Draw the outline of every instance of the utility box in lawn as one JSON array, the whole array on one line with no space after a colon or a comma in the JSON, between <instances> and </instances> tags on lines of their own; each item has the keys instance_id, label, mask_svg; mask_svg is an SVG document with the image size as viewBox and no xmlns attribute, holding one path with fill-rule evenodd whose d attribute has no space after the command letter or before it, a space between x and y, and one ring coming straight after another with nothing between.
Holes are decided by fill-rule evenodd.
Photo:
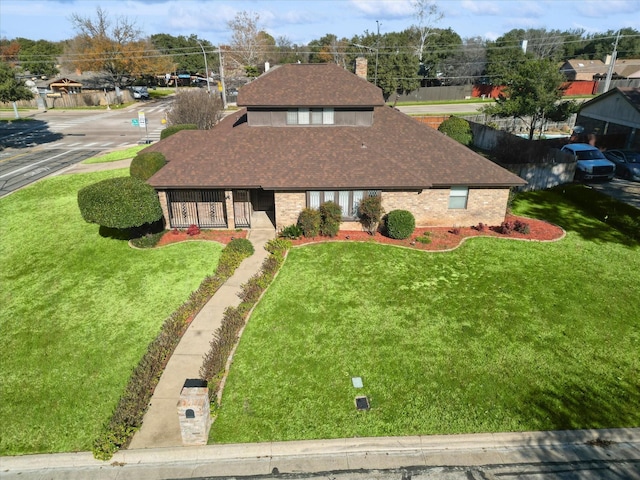
<instances>
[{"instance_id":1,"label":"utility box in lawn","mask_svg":"<svg viewBox=\"0 0 640 480\"><path fill-rule=\"evenodd\" d=\"M212 422L210 411L210 403L208 393L207 381L198 379L187 379L182 388L179 401L177 407L183 446L194 445L206 445Z\"/></svg>"}]
</instances>

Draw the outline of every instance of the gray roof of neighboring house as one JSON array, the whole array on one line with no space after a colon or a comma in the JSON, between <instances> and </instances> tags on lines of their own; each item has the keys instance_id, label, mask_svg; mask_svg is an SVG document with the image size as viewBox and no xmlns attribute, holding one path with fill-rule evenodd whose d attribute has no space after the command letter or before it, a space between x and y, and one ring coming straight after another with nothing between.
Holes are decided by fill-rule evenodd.
<instances>
[{"instance_id":1,"label":"gray roof of neighboring house","mask_svg":"<svg viewBox=\"0 0 640 480\"><path fill-rule=\"evenodd\" d=\"M294 64L280 67L265 74L240 90L244 105L268 107L299 104L326 106L352 106L373 108L373 126L250 126L246 120L247 110L243 109L228 116L209 131L181 131L149 147L144 151L160 151L169 162L147 182L157 188L263 188L269 190L370 189L417 189L441 186L462 185L484 187L525 185L525 181L441 133L388 106L384 106L380 89L336 65L327 64L307 65ZM337 102L330 89L339 86ZM272 89L285 98L278 99ZM289 90L296 92L291 101ZM259 101L259 93L266 98Z\"/></svg>"}]
</instances>

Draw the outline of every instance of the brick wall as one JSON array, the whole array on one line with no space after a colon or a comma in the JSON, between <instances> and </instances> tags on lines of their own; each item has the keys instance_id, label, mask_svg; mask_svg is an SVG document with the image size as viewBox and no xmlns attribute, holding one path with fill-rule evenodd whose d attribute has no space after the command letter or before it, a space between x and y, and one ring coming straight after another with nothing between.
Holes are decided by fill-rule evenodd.
<instances>
[{"instance_id":1,"label":"brick wall","mask_svg":"<svg viewBox=\"0 0 640 480\"><path fill-rule=\"evenodd\" d=\"M421 192L417 191L410 192L386 191L382 192L382 203L386 212L397 209L409 210L416 217L416 226L424 227L431 226L472 226L481 222L490 225L498 225L504 220L509 192L509 188L497 189L469 189L469 195L466 209L448 209L450 189L426 189Z\"/></svg>"},{"instance_id":2,"label":"brick wall","mask_svg":"<svg viewBox=\"0 0 640 480\"><path fill-rule=\"evenodd\" d=\"M166 228L169 228L170 223L170 219L169 215L168 210L167 196L165 191L159 191L157 192L160 203L162 210Z\"/></svg>"},{"instance_id":3,"label":"brick wall","mask_svg":"<svg viewBox=\"0 0 640 480\"><path fill-rule=\"evenodd\" d=\"M476 225L481 222L490 225L498 225L504 220L509 193L509 188L491 189L470 188L468 200L466 209L448 209L450 189L426 189L421 192L382 191L382 203L386 212L397 209L403 209L412 212L416 219L416 225L421 227L434 226L469 226ZM296 223L301 210L306 207L306 196L304 192L275 192L276 226L277 230ZM343 222L340 230L360 230L363 226L358 222Z\"/></svg>"},{"instance_id":4,"label":"brick wall","mask_svg":"<svg viewBox=\"0 0 640 480\"><path fill-rule=\"evenodd\" d=\"M306 206L306 192L274 192L275 207L276 229L279 230L290 225L297 223L298 217L300 213Z\"/></svg>"}]
</instances>

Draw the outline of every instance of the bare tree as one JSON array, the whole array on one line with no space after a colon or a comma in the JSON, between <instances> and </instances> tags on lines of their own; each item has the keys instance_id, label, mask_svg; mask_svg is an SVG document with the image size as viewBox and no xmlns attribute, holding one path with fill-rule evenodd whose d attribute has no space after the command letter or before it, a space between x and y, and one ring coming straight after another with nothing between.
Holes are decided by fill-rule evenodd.
<instances>
[{"instance_id":1,"label":"bare tree","mask_svg":"<svg viewBox=\"0 0 640 480\"><path fill-rule=\"evenodd\" d=\"M222 113L222 107L221 102L217 95L210 95L203 89L189 89L178 92L174 100L171 108L167 115L169 125L193 124L197 125L199 130L207 130L212 128L221 119Z\"/></svg>"},{"instance_id":2,"label":"bare tree","mask_svg":"<svg viewBox=\"0 0 640 480\"><path fill-rule=\"evenodd\" d=\"M416 20L416 24L415 27L419 35L419 42L416 48L416 53L421 63L423 60L423 52L428 40L428 38L436 23L437 23L442 19L444 15L438 8L434 0L413 0L412 5L414 9L414 16Z\"/></svg>"},{"instance_id":3,"label":"bare tree","mask_svg":"<svg viewBox=\"0 0 640 480\"><path fill-rule=\"evenodd\" d=\"M232 32L230 48L230 58L237 68L252 67L257 67L262 61L264 57L266 38L261 32L259 25L260 18L259 13L243 11L236 14L233 20L226 23Z\"/></svg>"},{"instance_id":4,"label":"bare tree","mask_svg":"<svg viewBox=\"0 0 640 480\"><path fill-rule=\"evenodd\" d=\"M131 77L160 74L171 71L171 63L169 58L161 55L148 40L141 38L141 31L134 22L124 17L117 17L114 23L110 20L106 11L98 7L96 11L96 18L83 17L75 13L71 15L70 20L77 33L76 37L71 41L65 53L67 63L78 69L85 71L91 70L106 73L115 86L121 86L127 83Z\"/></svg>"}]
</instances>

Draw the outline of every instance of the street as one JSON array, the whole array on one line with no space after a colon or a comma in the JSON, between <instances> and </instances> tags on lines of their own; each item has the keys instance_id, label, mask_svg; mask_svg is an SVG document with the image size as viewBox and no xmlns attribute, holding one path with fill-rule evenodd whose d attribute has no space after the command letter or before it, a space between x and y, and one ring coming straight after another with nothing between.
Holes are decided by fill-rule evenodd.
<instances>
[{"instance_id":1,"label":"street","mask_svg":"<svg viewBox=\"0 0 640 480\"><path fill-rule=\"evenodd\" d=\"M0 143L4 148L0 153L0 198L37 180L101 153L156 141L160 139L160 133L164 127L162 122L171 100L162 99L156 101L140 102L123 109L113 108L109 110L58 110L38 111L27 115L29 120L14 122L1 122L0 127ZM145 127L134 126L135 121L140 125L141 111L144 115Z\"/></svg>"}]
</instances>

